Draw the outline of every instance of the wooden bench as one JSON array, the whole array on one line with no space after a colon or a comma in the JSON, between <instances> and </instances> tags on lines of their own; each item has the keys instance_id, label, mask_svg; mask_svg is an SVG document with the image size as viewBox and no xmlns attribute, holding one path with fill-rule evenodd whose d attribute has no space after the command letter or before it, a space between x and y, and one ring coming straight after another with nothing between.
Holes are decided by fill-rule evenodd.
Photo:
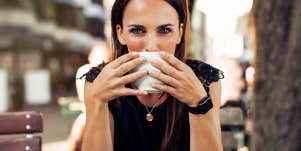
<instances>
[{"instance_id":1,"label":"wooden bench","mask_svg":"<svg viewBox=\"0 0 301 151\"><path fill-rule=\"evenodd\" d=\"M236 151L240 148L244 147L246 145L245 142L245 134L244 117L242 109L239 107L224 107L226 108L221 108L221 114L220 112L221 119L222 139L222 140L224 151Z\"/></svg>"},{"instance_id":2,"label":"wooden bench","mask_svg":"<svg viewBox=\"0 0 301 151\"><path fill-rule=\"evenodd\" d=\"M0 116L0 150L3 151L41 151L42 145L42 141L41 136L33 135L35 133L41 133L43 130L43 124L42 117L41 113L31 111L29 112L13 112L1 113ZM24 135L19 135L22 134Z\"/></svg>"}]
</instances>

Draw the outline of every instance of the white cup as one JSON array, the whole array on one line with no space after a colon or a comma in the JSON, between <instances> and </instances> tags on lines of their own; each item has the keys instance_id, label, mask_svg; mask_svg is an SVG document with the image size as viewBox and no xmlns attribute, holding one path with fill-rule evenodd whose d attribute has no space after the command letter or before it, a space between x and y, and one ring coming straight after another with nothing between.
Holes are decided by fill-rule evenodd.
<instances>
[{"instance_id":1,"label":"white cup","mask_svg":"<svg viewBox=\"0 0 301 151\"><path fill-rule=\"evenodd\" d=\"M152 71L156 71L160 72L160 70L151 65L150 61L153 60L155 60L160 61L167 64L160 56L159 52L138 52L138 53L140 57L144 57L146 60L147 61L143 64L135 68L132 72L136 72L142 70ZM160 93L163 92L159 90L152 87L151 85L152 83L156 83L163 84L163 82L156 79L148 75L147 75L143 77L133 82L133 83L135 86L137 88L142 91L146 91L149 93Z\"/></svg>"}]
</instances>

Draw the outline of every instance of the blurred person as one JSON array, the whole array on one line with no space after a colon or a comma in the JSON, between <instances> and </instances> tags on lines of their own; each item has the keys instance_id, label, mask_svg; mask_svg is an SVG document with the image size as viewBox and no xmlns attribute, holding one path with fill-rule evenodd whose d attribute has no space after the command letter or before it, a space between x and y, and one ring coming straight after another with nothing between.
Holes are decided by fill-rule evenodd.
<instances>
[{"instance_id":1,"label":"blurred person","mask_svg":"<svg viewBox=\"0 0 301 151\"><path fill-rule=\"evenodd\" d=\"M84 100L84 86L85 80L83 79L79 79L83 74L87 72L94 66L96 66L103 62L109 62L107 61L111 60L112 56L108 45L107 42L99 42L98 44L93 47L92 48L89 53L88 56L88 64L83 65L77 70L76 77L76 89L79 100L83 102Z\"/></svg>"},{"instance_id":2,"label":"blurred person","mask_svg":"<svg viewBox=\"0 0 301 151\"><path fill-rule=\"evenodd\" d=\"M78 98L81 103L78 103L79 109L83 111L75 120L72 126L69 137L68 138L69 147L68 151L80 151L81 149L82 140L83 136L83 131L86 121L86 117L84 103L83 105L84 99L84 85L85 81L84 79L80 79L80 76L89 71L92 67L97 65L103 62L108 62L111 58L110 50L108 44L105 42L100 42L92 48L88 55L88 64L83 65L77 70L76 77L76 90Z\"/></svg>"},{"instance_id":3,"label":"blurred person","mask_svg":"<svg viewBox=\"0 0 301 151\"><path fill-rule=\"evenodd\" d=\"M96 66L103 62L109 62L107 61L111 60L112 56L111 52L107 43L108 42L102 41L104 42L101 42L94 46L91 50L88 56L88 61L90 65L95 66Z\"/></svg>"},{"instance_id":4,"label":"blurred person","mask_svg":"<svg viewBox=\"0 0 301 151\"><path fill-rule=\"evenodd\" d=\"M114 56L108 63L103 63L93 68L84 75L86 80L84 97L86 109L86 122L82 150L87 151L94 151L98 150L107 151L133 150L146 151L150 150L179 151L222 151L220 120L220 110L221 84L219 79L223 78L223 72L201 61L186 59L187 41L189 29L189 19L188 2L184 0L116 0L112 8L111 20L112 40ZM162 72L147 71L128 72L145 62L145 58L139 57L138 52L160 52L160 56L169 64L152 61L152 65ZM132 83L148 74L166 84L153 84L153 87L162 91L159 95L136 89ZM150 120L145 118L149 113L154 117Z\"/></svg>"}]
</instances>

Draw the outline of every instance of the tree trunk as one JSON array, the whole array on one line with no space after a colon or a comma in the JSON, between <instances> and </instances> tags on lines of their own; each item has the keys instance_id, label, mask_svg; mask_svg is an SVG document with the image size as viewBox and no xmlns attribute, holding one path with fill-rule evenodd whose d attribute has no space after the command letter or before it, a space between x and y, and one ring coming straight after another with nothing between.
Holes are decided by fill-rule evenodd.
<instances>
[{"instance_id":1,"label":"tree trunk","mask_svg":"<svg viewBox=\"0 0 301 151\"><path fill-rule=\"evenodd\" d=\"M256 38L257 48L255 82L254 93L255 91L254 115L254 128L253 151L301 151L301 77L301 50L301 0L254 0L254 15L256 31Z\"/></svg>"}]
</instances>

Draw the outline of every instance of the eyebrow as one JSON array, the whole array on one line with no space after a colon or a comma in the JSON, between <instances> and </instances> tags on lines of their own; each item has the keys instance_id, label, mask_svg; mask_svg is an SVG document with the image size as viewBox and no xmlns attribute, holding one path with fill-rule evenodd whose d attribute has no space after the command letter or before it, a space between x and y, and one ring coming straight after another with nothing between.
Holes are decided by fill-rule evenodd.
<instances>
[{"instance_id":1,"label":"eyebrow","mask_svg":"<svg viewBox=\"0 0 301 151\"><path fill-rule=\"evenodd\" d=\"M132 25L128 25L128 27L132 27L141 28L146 28L142 25L138 24L130 24ZM159 28L157 29L169 26L175 26L175 25L168 23L169 24L165 24L158 26L160 27L156 27Z\"/></svg>"},{"instance_id":2,"label":"eyebrow","mask_svg":"<svg viewBox=\"0 0 301 151\"><path fill-rule=\"evenodd\" d=\"M138 28L136 27L141 28L146 28L142 25L136 24L130 24L132 25L128 25L128 27L135 27Z\"/></svg>"},{"instance_id":3,"label":"eyebrow","mask_svg":"<svg viewBox=\"0 0 301 151\"><path fill-rule=\"evenodd\" d=\"M159 26L158 28L161 28L169 26L175 26L175 25L168 23L169 24L164 24Z\"/></svg>"}]
</instances>

